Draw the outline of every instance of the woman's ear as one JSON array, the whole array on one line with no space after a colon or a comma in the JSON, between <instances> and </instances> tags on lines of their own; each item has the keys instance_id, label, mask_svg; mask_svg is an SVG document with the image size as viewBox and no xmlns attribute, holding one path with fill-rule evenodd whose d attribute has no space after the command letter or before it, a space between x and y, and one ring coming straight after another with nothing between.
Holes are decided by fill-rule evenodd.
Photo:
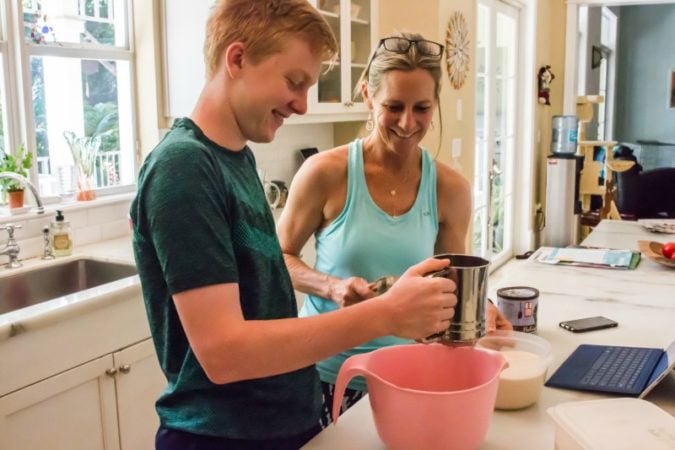
<instances>
[{"instance_id":1,"label":"woman's ear","mask_svg":"<svg viewBox=\"0 0 675 450\"><path fill-rule=\"evenodd\" d=\"M225 50L224 55L224 65L225 69L230 77L234 78L240 73L243 68L244 52L244 45L240 42L234 42L228 46Z\"/></svg>"},{"instance_id":2,"label":"woman's ear","mask_svg":"<svg viewBox=\"0 0 675 450\"><path fill-rule=\"evenodd\" d=\"M368 84L366 80L361 81L361 94L364 101L364 102L369 110L373 109L372 99L370 94L368 90Z\"/></svg>"}]
</instances>

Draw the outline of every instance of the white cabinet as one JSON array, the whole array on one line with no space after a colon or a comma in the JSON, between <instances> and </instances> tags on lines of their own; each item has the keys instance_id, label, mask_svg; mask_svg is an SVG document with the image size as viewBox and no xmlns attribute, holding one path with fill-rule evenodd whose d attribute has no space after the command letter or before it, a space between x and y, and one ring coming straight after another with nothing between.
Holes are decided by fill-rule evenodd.
<instances>
[{"instance_id":1,"label":"white cabinet","mask_svg":"<svg viewBox=\"0 0 675 450\"><path fill-rule=\"evenodd\" d=\"M321 12L331 26L340 44L339 60L332 70L322 74L318 83L310 90L308 102L308 113L302 116L292 116L286 123L302 123L365 120L368 111L362 102L353 102L352 91L366 65L373 45L377 37L375 28L377 0L310 0ZM205 34L205 25L213 0L162 0L163 23L164 76L166 116L176 118L190 115L204 83L203 43Z\"/></svg>"},{"instance_id":2,"label":"white cabinet","mask_svg":"<svg viewBox=\"0 0 675 450\"><path fill-rule=\"evenodd\" d=\"M331 71L324 71L329 67L325 65L318 82L310 91L308 102L308 115L336 115L341 116L343 120L364 120L367 116L367 108L360 98L355 102L353 92L364 69L366 68L371 51L377 39L376 31L377 1L373 0L312 0L314 4L325 18L330 25L339 42L340 50L338 59Z\"/></svg>"},{"instance_id":3,"label":"white cabinet","mask_svg":"<svg viewBox=\"0 0 675 450\"><path fill-rule=\"evenodd\" d=\"M119 449L119 443L116 422L114 379L104 374L112 365L112 356L108 355L77 367L0 398L0 441L4 450L41 450L46 448L78 450Z\"/></svg>"},{"instance_id":4,"label":"white cabinet","mask_svg":"<svg viewBox=\"0 0 675 450\"><path fill-rule=\"evenodd\" d=\"M129 450L154 448L154 438L158 425L158 419L154 407L154 403L165 385L165 379L158 365L151 339L141 342L70 369L1 397L0 402L0 441L2 450L95 450L99 449L114 450L120 449Z\"/></svg>"},{"instance_id":5,"label":"white cabinet","mask_svg":"<svg viewBox=\"0 0 675 450\"><path fill-rule=\"evenodd\" d=\"M113 354L113 367L117 369L115 376L117 408L118 423L120 439L120 446L121 450L149 449L154 448L155 436L159 424L159 420L155 408L155 403L161 393L166 386L166 379L159 366L152 340L148 339L138 344L129 347Z\"/></svg>"}]
</instances>

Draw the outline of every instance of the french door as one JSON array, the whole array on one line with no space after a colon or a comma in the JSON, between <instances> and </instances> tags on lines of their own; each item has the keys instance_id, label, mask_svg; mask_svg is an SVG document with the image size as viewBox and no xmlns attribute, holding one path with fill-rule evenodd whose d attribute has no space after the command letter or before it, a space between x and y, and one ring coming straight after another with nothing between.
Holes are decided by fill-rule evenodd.
<instances>
[{"instance_id":1,"label":"french door","mask_svg":"<svg viewBox=\"0 0 675 450\"><path fill-rule=\"evenodd\" d=\"M514 164L516 149L517 112L516 99L517 80L518 12L516 8L495 0L479 0L478 9L476 67L477 72L476 89L475 169L474 180L473 252L491 261L494 268L507 261L513 254L514 192Z\"/></svg>"}]
</instances>

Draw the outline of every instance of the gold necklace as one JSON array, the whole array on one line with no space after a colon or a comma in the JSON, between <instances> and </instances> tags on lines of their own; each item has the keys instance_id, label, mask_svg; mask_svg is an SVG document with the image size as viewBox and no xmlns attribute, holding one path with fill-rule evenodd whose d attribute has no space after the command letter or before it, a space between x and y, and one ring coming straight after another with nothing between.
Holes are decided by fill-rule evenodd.
<instances>
[{"instance_id":1,"label":"gold necklace","mask_svg":"<svg viewBox=\"0 0 675 450\"><path fill-rule=\"evenodd\" d=\"M395 187L389 190L389 194L394 198L397 194L397 190L403 185L404 185L408 178L411 172L411 168L408 168L408 169L405 176Z\"/></svg>"}]
</instances>

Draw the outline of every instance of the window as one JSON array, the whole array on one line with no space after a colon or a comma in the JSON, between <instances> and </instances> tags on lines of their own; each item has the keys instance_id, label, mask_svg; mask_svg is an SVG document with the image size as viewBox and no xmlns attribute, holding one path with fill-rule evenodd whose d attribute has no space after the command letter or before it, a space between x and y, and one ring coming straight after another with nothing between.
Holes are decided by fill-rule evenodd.
<instances>
[{"instance_id":1,"label":"window","mask_svg":"<svg viewBox=\"0 0 675 450\"><path fill-rule=\"evenodd\" d=\"M4 12L0 7L0 157L2 157L8 146L6 142L6 134L5 130L7 127L5 121L7 117L5 104L7 104L5 97L6 88L4 72L7 65L6 61L7 49L7 43L5 37L3 24Z\"/></svg>"},{"instance_id":2,"label":"window","mask_svg":"<svg viewBox=\"0 0 675 450\"><path fill-rule=\"evenodd\" d=\"M41 195L61 195L72 191L79 161L74 157L68 135L83 143L86 151L90 152L92 164L81 163L91 169L90 181L96 189L133 185L135 177L135 125L132 104L132 50L130 35L128 0L8 0L9 12L6 16L7 29L12 30L7 39L5 48L14 55L18 65L16 86L10 86L7 92L23 92L27 94L13 99L18 106L16 113L26 115L18 122L26 124L20 133L26 137L21 139L15 136L10 141L18 143L25 140L27 148L35 154L34 173Z\"/></svg>"}]
</instances>

